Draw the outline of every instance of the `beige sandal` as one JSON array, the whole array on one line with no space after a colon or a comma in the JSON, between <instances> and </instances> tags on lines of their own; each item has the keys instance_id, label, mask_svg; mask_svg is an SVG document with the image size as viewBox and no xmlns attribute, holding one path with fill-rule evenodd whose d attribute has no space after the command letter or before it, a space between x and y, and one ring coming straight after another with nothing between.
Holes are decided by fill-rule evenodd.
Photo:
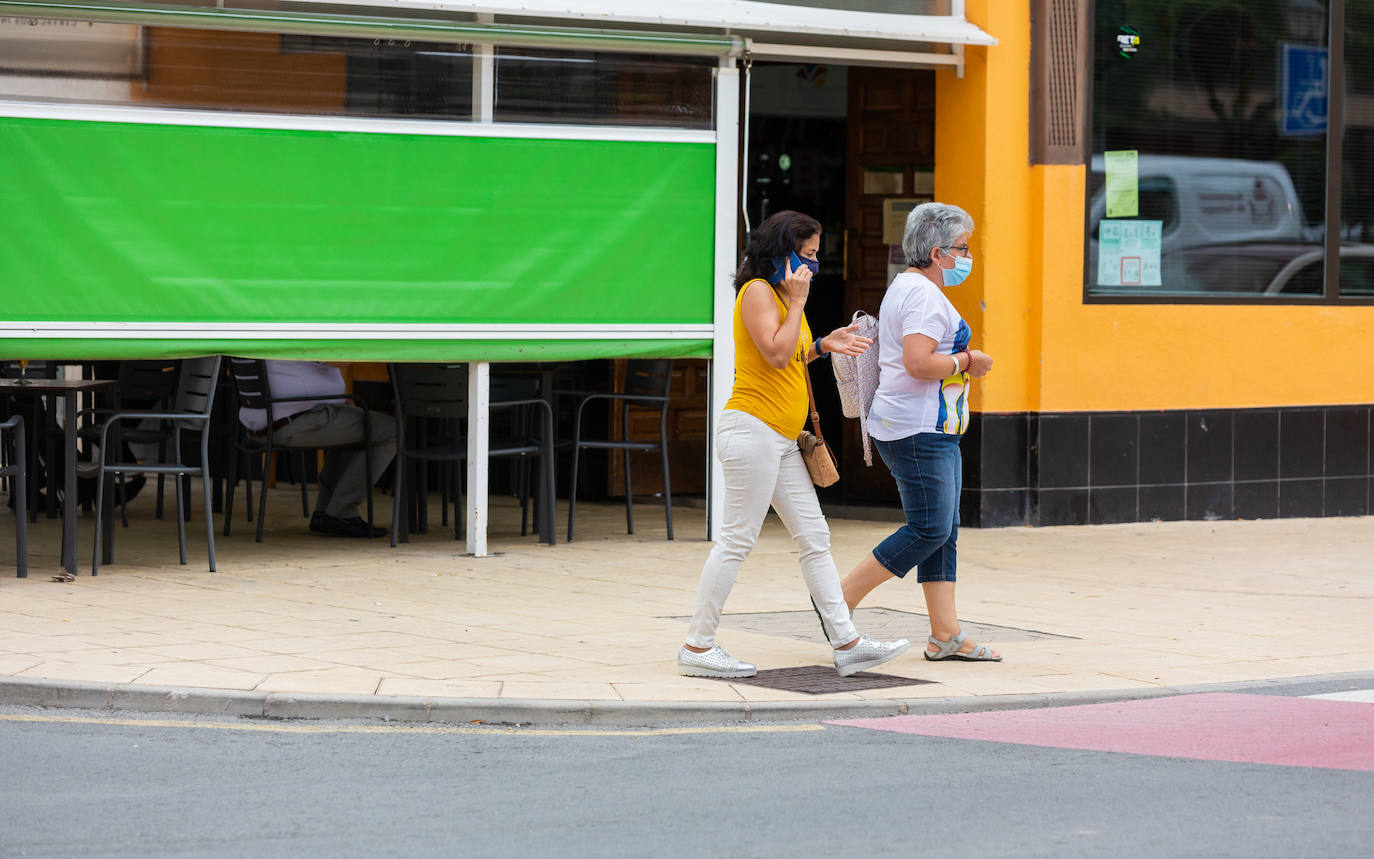
<instances>
[{"instance_id":1,"label":"beige sandal","mask_svg":"<svg viewBox=\"0 0 1374 859\"><path fill-rule=\"evenodd\" d=\"M930 661L954 660L963 661L1002 661L1002 656L994 655L990 648L981 644L976 646L972 651L965 653L958 652L966 637L966 633L962 631L947 641L941 641L932 636L928 638L928 642L940 648L936 653L932 653L928 650L923 651L925 658Z\"/></svg>"}]
</instances>

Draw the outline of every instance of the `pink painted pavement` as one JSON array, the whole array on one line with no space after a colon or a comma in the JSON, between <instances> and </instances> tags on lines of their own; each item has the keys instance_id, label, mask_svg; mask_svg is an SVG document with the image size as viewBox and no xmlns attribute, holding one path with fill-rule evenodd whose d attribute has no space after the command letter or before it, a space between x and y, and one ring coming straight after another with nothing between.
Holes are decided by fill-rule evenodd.
<instances>
[{"instance_id":1,"label":"pink painted pavement","mask_svg":"<svg viewBox=\"0 0 1374 859\"><path fill-rule=\"evenodd\" d=\"M1216 761L1374 771L1374 704L1263 695L1210 693L1121 702L1039 709L840 720L828 724L928 736Z\"/></svg>"}]
</instances>

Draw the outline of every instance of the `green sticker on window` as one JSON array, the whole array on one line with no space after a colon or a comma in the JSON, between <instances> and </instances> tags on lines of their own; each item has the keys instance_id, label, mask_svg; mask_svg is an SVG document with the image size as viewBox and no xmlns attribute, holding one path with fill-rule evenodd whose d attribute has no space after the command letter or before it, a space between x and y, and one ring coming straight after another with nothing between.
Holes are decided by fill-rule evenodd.
<instances>
[{"instance_id":1,"label":"green sticker on window","mask_svg":"<svg viewBox=\"0 0 1374 859\"><path fill-rule=\"evenodd\" d=\"M1097 285L1102 286L1161 286L1161 264L1162 222L1157 220L1105 221L1099 223L1099 236Z\"/></svg>"},{"instance_id":2,"label":"green sticker on window","mask_svg":"<svg viewBox=\"0 0 1374 859\"><path fill-rule=\"evenodd\" d=\"M1141 40L1139 32L1129 25L1122 25L1116 36L1116 47L1118 55L1126 59L1132 59L1139 50Z\"/></svg>"},{"instance_id":3,"label":"green sticker on window","mask_svg":"<svg viewBox=\"0 0 1374 859\"><path fill-rule=\"evenodd\" d=\"M1106 217L1111 218L1121 218L1138 217L1139 210L1137 151L1132 150L1105 151L1106 191Z\"/></svg>"}]
</instances>

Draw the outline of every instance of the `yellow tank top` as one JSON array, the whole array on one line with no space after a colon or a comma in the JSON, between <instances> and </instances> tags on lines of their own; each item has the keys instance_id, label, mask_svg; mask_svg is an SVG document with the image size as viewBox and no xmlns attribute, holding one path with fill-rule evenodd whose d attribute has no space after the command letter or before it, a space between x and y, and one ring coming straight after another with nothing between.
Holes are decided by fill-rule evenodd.
<instances>
[{"instance_id":1,"label":"yellow tank top","mask_svg":"<svg viewBox=\"0 0 1374 859\"><path fill-rule=\"evenodd\" d=\"M795 438L804 426L808 410L805 375L806 358L812 345L812 335L804 315L801 323L799 341L787 366L782 369L775 368L761 355L745 325L741 311L744 294L750 288L765 288L772 294L781 318L785 319L788 309L775 290L763 279L748 281L738 292L733 315L733 336L735 352L735 375L732 394L724 407L753 415L775 431L788 438Z\"/></svg>"}]
</instances>

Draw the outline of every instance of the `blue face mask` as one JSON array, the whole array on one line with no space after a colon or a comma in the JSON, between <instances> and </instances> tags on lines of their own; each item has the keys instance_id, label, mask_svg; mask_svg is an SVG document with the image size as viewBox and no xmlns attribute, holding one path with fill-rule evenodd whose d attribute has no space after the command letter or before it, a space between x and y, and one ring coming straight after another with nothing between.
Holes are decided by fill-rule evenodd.
<instances>
[{"instance_id":1,"label":"blue face mask","mask_svg":"<svg viewBox=\"0 0 1374 859\"><path fill-rule=\"evenodd\" d=\"M787 258L779 257L773 258L774 273L768 277L768 282L772 285L779 285L786 277L786 262L790 259L791 267L794 272L804 267L809 268L814 276L819 273L820 265L818 261L800 257L797 253L793 252Z\"/></svg>"},{"instance_id":2,"label":"blue face mask","mask_svg":"<svg viewBox=\"0 0 1374 859\"><path fill-rule=\"evenodd\" d=\"M971 273L973 266L972 258L962 257L955 257L953 269L941 269L944 286L949 287L955 286L963 282Z\"/></svg>"}]
</instances>

